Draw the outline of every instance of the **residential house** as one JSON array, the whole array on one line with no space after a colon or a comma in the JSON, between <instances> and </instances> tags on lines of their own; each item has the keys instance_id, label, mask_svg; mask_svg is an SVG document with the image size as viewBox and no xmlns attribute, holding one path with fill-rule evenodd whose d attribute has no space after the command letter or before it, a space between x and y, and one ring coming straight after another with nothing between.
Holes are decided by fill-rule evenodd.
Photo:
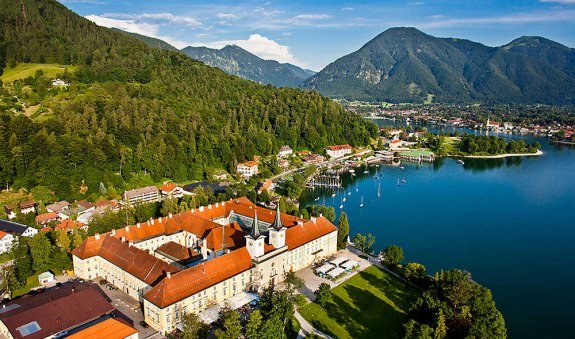
<instances>
[{"instance_id":1,"label":"residential house","mask_svg":"<svg viewBox=\"0 0 575 339\"><path fill-rule=\"evenodd\" d=\"M122 194L122 200L129 205L132 205L140 203L147 203L158 202L160 199L160 192L158 188L154 186L149 186L145 187L126 191Z\"/></svg>"},{"instance_id":2,"label":"residential house","mask_svg":"<svg viewBox=\"0 0 575 339\"><path fill-rule=\"evenodd\" d=\"M163 186L160 188L161 194L162 199L169 198L180 198L183 196L184 192L183 188L171 182L164 182Z\"/></svg>"},{"instance_id":3,"label":"residential house","mask_svg":"<svg viewBox=\"0 0 575 339\"><path fill-rule=\"evenodd\" d=\"M55 230L64 230L70 233L74 231L74 229L80 229L86 231L88 230L88 225L87 225L80 221L76 221L69 219L64 219L66 220L62 220L59 224L55 226Z\"/></svg>"},{"instance_id":4,"label":"residential house","mask_svg":"<svg viewBox=\"0 0 575 339\"><path fill-rule=\"evenodd\" d=\"M68 202L64 200L62 201L47 205L46 208L47 212L53 212L58 214L59 213L63 210L67 209L69 208L71 204Z\"/></svg>"},{"instance_id":5,"label":"residential house","mask_svg":"<svg viewBox=\"0 0 575 339\"><path fill-rule=\"evenodd\" d=\"M325 160L325 158L323 156L314 154L314 155L307 156L302 159L305 163L310 165L313 164L319 164L324 162Z\"/></svg>"},{"instance_id":6,"label":"residential house","mask_svg":"<svg viewBox=\"0 0 575 339\"><path fill-rule=\"evenodd\" d=\"M32 200L25 200L27 201L22 201L18 203L18 207L21 213L24 214L34 213L36 212L36 208L38 205L38 203L36 201Z\"/></svg>"},{"instance_id":7,"label":"residential house","mask_svg":"<svg viewBox=\"0 0 575 339\"><path fill-rule=\"evenodd\" d=\"M37 225L45 225L51 222L54 222L59 220L60 218L58 214L54 212L48 212L46 213L40 214L35 217L35 222L36 220Z\"/></svg>"},{"instance_id":8,"label":"residential house","mask_svg":"<svg viewBox=\"0 0 575 339\"><path fill-rule=\"evenodd\" d=\"M257 189L257 193L258 195L262 193L263 193L264 190L269 192L272 188L273 190L273 181L269 179L268 179L261 183L259 184Z\"/></svg>"},{"instance_id":9,"label":"residential house","mask_svg":"<svg viewBox=\"0 0 575 339\"><path fill-rule=\"evenodd\" d=\"M2 231L11 234L15 237L21 237L23 236L28 237L32 237L39 232L37 229L26 225L11 221L0 219L0 231Z\"/></svg>"},{"instance_id":10,"label":"residential house","mask_svg":"<svg viewBox=\"0 0 575 339\"><path fill-rule=\"evenodd\" d=\"M15 218L17 217L15 209L8 205L5 205L4 208L5 213L10 221Z\"/></svg>"},{"instance_id":11,"label":"residential house","mask_svg":"<svg viewBox=\"0 0 575 339\"><path fill-rule=\"evenodd\" d=\"M286 168L289 167L290 164L288 160L284 159L279 159L278 162L278 167L282 168Z\"/></svg>"},{"instance_id":12,"label":"residential house","mask_svg":"<svg viewBox=\"0 0 575 339\"><path fill-rule=\"evenodd\" d=\"M288 146L282 146L279 151L278 156L278 157L283 158L288 157L292 155L293 155L293 150Z\"/></svg>"},{"instance_id":13,"label":"residential house","mask_svg":"<svg viewBox=\"0 0 575 339\"><path fill-rule=\"evenodd\" d=\"M42 273L38 276L38 280L40 284L45 286L56 282L54 274L48 271Z\"/></svg>"},{"instance_id":14,"label":"residential house","mask_svg":"<svg viewBox=\"0 0 575 339\"><path fill-rule=\"evenodd\" d=\"M226 171L220 170L213 174L213 179L215 180L222 181L227 179L228 173Z\"/></svg>"},{"instance_id":15,"label":"residential house","mask_svg":"<svg viewBox=\"0 0 575 339\"><path fill-rule=\"evenodd\" d=\"M69 83L67 83L64 81L58 78L54 79L52 79L51 84L52 82L52 86L58 87L59 86L69 86Z\"/></svg>"},{"instance_id":16,"label":"residential house","mask_svg":"<svg viewBox=\"0 0 575 339\"><path fill-rule=\"evenodd\" d=\"M337 158L342 157L353 152L352 148L349 144L345 144L343 145L336 145L328 146L327 151L328 156L332 158Z\"/></svg>"},{"instance_id":17,"label":"residential house","mask_svg":"<svg viewBox=\"0 0 575 339\"><path fill-rule=\"evenodd\" d=\"M241 176L245 178L249 178L257 174L258 174L258 163L254 161L246 161L248 162L239 163L237 166L237 172L241 174Z\"/></svg>"},{"instance_id":18,"label":"residential house","mask_svg":"<svg viewBox=\"0 0 575 339\"><path fill-rule=\"evenodd\" d=\"M0 230L0 254L8 252L11 250L14 240L15 239L13 235Z\"/></svg>"}]
</instances>

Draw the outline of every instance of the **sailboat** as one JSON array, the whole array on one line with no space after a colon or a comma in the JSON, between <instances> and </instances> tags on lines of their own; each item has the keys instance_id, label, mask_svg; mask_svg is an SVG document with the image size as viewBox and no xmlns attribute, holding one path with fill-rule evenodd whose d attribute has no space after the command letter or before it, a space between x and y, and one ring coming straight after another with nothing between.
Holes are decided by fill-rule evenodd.
<instances>
[{"instance_id":1,"label":"sailboat","mask_svg":"<svg viewBox=\"0 0 575 339\"><path fill-rule=\"evenodd\" d=\"M364 206L363 199L363 195L361 198L360 208L362 208Z\"/></svg>"},{"instance_id":2,"label":"sailboat","mask_svg":"<svg viewBox=\"0 0 575 339\"><path fill-rule=\"evenodd\" d=\"M355 189L355 190L357 194L358 190L357 185Z\"/></svg>"},{"instance_id":3,"label":"sailboat","mask_svg":"<svg viewBox=\"0 0 575 339\"><path fill-rule=\"evenodd\" d=\"M343 200L342 200L340 205L339 208L342 209L343 207Z\"/></svg>"},{"instance_id":4,"label":"sailboat","mask_svg":"<svg viewBox=\"0 0 575 339\"><path fill-rule=\"evenodd\" d=\"M377 195L379 198L381 196L380 185L381 184L378 184L378 188Z\"/></svg>"},{"instance_id":5,"label":"sailboat","mask_svg":"<svg viewBox=\"0 0 575 339\"><path fill-rule=\"evenodd\" d=\"M397 186L398 186L402 185L400 184L400 180L398 177L397 182Z\"/></svg>"},{"instance_id":6,"label":"sailboat","mask_svg":"<svg viewBox=\"0 0 575 339\"><path fill-rule=\"evenodd\" d=\"M406 183L406 180L404 176L401 181L402 183Z\"/></svg>"},{"instance_id":7,"label":"sailboat","mask_svg":"<svg viewBox=\"0 0 575 339\"><path fill-rule=\"evenodd\" d=\"M348 193L348 196L352 195L351 194L351 189Z\"/></svg>"},{"instance_id":8,"label":"sailboat","mask_svg":"<svg viewBox=\"0 0 575 339\"><path fill-rule=\"evenodd\" d=\"M314 201L319 201L320 197L319 196L315 198Z\"/></svg>"},{"instance_id":9,"label":"sailboat","mask_svg":"<svg viewBox=\"0 0 575 339\"><path fill-rule=\"evenodd\" d=\"M333 192L331 196L334 197L335 197L336 193L334 191L334 194Z\"/></svg>"},{"instance_id":10,"label":"sailboat","mask_svg":"<svg viewBox=\"0 0 575 339\"><path fill-rule=\"evenodd\" d=\"M342 202L346 202L347 198L345 197L345 193L344 191L344 196L342 200Z\"/></svg>"}]
</instances>

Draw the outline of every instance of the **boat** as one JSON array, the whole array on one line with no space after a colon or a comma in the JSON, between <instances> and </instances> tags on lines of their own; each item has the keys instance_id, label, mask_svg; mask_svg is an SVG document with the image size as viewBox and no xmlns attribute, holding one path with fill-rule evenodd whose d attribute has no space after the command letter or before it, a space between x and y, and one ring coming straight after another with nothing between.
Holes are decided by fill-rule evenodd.
<instances>
[{"instance_id":1,"label":"boat","mask_svg":"<svg viewBox=\"0 0 575 339\"><path fill-rule=\"evenodd\" d=\"M350 174L351 173L355 173L355 170L353 169L349 169Z\"/></svg>"},{"instance_id":2,"label":"boat","mask_svg":"<svg viewBox=\"0 0 575 339\"><path fill-rule=\"evenodd\" d=\"M318 195L318 197L313 200L315 201L319 201L320 197Z\"/></svg>"},{"instance_id":3,"label":"boat","mask_svg":"<svg viewBox=\"0 0 575 339\"><path fill-rule=\"evenodd\" d=\"M406 183L406 180L404 176L401 181L402 183Z\"/></svg>"},{"instance_id":4,"label":"boat","mask_svg":"<svg viewBox=\"0 0 575 339\"><path fill-rule=\"evenodd\" d=\"M351 189L348 193L348 196L351 195Z\"/></svg>"},{"instance_id":5,"label":"boat","mask_svg":"<svg viewBox=\"0 0 575 339\"><path fill-rule=\"evenodd\" d=\"M404 169L406 168L402 166L398 167L403 170Z\"/></svg>"},{"instance_id":6,"label":"boat","mask_svg":"<svg viewBox=\"0 0 575 339\"><path fill-rule=\"evenodd\" d=\"M355 173L351 173L352 177L353 176L357 175Z\"/></svg>"},{"instance_id":7,"label":"boat","mask_svg":"<svg viewBox=\"0 0 575 339\"><path fill-rule=\"evenodd\" d=\"M342 201L345 202L346 202L346 199L348 198L344 197L343 197Z\"/></svg>"},{"instance_id":8,"label":"boat","mask_svg":"<svg viewBox=\"0 0 575 339\"><path fill-rule=\"evenodd\" d=\"M463 165L465 164L463 160L459 159L457 161L458 164Z\"/></svg>"},{"instance_id":9,"label":"boat","mask_svg":"<svg viewBox=\"0 0 575 339\"><path fill-rule=\"evenodd\" d=\"M355 189L355 190L357 194L358 190L357 185Z\"/></svg>"},{"instance_id":10,"label":"boat","mask_svg":"<svg viewBox=\"0 0 575 339\"><path fill-rule=\"evenodd\" d=\"M366 170L362 173L367 174L369 174L369 172L370 171Z\"/></svg>"},{"instance_id":11,"label":"boat","mask_svg":"<svg viewBox=\"0 0 575 339\"><path fill-rule=\"evenodd\" d=\"M364 206L363 199L363 195L361 198L361 202L359 207L362 208Z\"/></svg>"},{"instance_id":12,"label":"boat","mask_svg":"<svg viewBox=\"0 0 575 339\"><path fill-rule=\"evenodd\" d=\"M330 196L335 197L336 193L332 193L332 195Z\"/></svg>"},{"instance_id":13,"label":"boat","mask_svg":"<svg viewBox=\"0 0 575 339\"><path fill-rule=\"evenodd\" d=\"M381 195L380 185L378 182L378 187L377 196L380 197Z\"/></svg>"}]
</instances>

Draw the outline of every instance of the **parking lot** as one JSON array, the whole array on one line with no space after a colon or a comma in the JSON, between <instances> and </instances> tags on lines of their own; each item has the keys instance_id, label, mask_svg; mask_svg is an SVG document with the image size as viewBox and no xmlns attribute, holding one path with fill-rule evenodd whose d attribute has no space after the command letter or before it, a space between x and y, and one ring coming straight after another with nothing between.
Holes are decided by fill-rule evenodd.
<instances>
[{"instance_id":1,"label":"parking lot","mask_svg":"<svg viewBox=\"0 0 575 339\"><path fill-rule=\"evenodd\" d=\"M104 285L100 285L99 283L101 279L95 279L94 281L110 299L113 306L120 312L127 317L133 322L133 326L139 331L139 338L166 338L157 332L152 327L144 328L139 323L144 320L144 317L139 302L120 290L110 290Z\"/></svg>"},{"instance_id":2,"label":"parking lot","mask_svg":"<svg viewBox=\"0 0 575 339\"><path fill-rule=\"evenodd\" d=\"M296 272L296 275L304 281L304 286L300 290L301 293L311 300L315 299L314 293L318 288L321 283L327 283L332 288L338 285L371 265L368 261L359 257L355 254L346 249L339 252L330 258L330 260L339 257L343 257L349 260L354 260L359 263L359 267L339 278L333 281L329 279L320 277L314 273L314 267L307 267Z\"/></svg>"}]
</instances>

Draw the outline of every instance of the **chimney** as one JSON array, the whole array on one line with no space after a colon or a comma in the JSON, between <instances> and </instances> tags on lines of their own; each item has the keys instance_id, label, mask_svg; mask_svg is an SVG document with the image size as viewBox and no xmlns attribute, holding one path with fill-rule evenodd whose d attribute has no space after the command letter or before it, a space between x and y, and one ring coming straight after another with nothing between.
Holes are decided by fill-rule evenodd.
<instances>
[{"instance_id":1,"label":"chimney","mask_svg":"<svg viewBox=\"0 0 575 339\"><path fill-rule=\"evenodd\" d=\"M209 211L210 210L212 209L212 205L210 203L208 206Z\"/></svg>"},{"instance_id":2,"label":"chimney","mask_svg":"<svg viewBox=\"0 0 575 339\"><path fill-rule=\"evenodd\" d=\"M315 225L316 221L316 217L311 217L311 220Z\"/></svg>"},{"instance_id":3,"label":"chimney","mask_svg":"<svg viewBox=\"0 0 575 339\"><path fill-rule=\"evenodd\" d=\"M98 240L100 239L100 234L98 233L95 234L95 239Z\"/></svg>"},{"instance_id":4,"label":"chimney","mask_svg":"<svg viewBox=\"0 0 575 339\"><path fill-rule=\"evenodd\" d=\"M128 231L129 231L129 226L125 226L125 230Z\"/></svg>"},{"instance_id":5,"label":"chimney","mask_svg":"<svg viewBox=\"0 0 575 339\"><path fill-rule=\"evenodd\" d=\"M215 205L216 208L219 207L219 203L217 201Z\"/></svg>"},{"instance_id":6,"label":"chimney","mask_svg":"<svg viewBox=\"0 0 575 339\"><path fill-rule=\"evenodd\" d=\"M171 279L171 272L167 271L166 274L167 278L170 279Z\"/></svg>"},{"instance_id":7,"label":"chimney","mask_svg":"<svg viewBox=\"0 0 575 339\"><path fill-rule=\"evenodd\" d=\"M128 243L130 248L131 246L132 248L133 242L133 241L129 241Z\"/></svg>"},{"instance_id":8,"label":"chimney","mask_svg":"<svg viewBox=\"0 0 575 339\"><path fill-rule=\"evenodd\" d=\"M154 225L154 219L151 219L150 221L150 225Z\"/></svg>"},{"instance_id":9,"label":"chimney","mask_svg":"<svg viewBox=\"0 0 575 339\"><path fill-rule=\"evenodd\" d=\"M110 234L112 235L110 236L114 236L116 232L116 230L114 229L112 229Z\"/></svg>"},{"instance_id":10,"label":"chimney","mask_svg":"<svg viewBox=\"0 0 575 339\"><path fill-rule=\"evenodd\" d=\"M203 259L203 260L207 260L207 242L205 238L203 239L202 240L201 248L201 252Z\"/></svg>"},{"instance_id":11,"label":"chimney","mask_svg":"<svg viewBox=\"0 0 575 339\"><path fill-rule=\"evenodd\" d=\"M125 237L121 237L121 240L122 242L126 242L126 238Z\"/></svg>"},{"instance_id":12,"label":"chimney","mask_svg":"<svg viewBox=\"0 0 575 339\"><path fill-rule=\"evenodd\" d=\"M137 228L140 229L141 227L140 223L138 221L137 226Z\"/></svg>"},{"instance_id":13,"label":"chimney","mask_svg":"<svg viewBox=\"0 0 575 339\"><path fill-rule=\"evenodd\" d=\"M324 216L323 215L321 212L319 216L320 218Z\"/></svg>"},{"instance_id":14,"label":"chimney","mask_svg":"<svg viewBox=\"0 0 575 339\"><path fill-rule=\"evenodd\" d=\"M199 209L200 212L203 212L204 210L204 206L200 206Z\"/></svg>"},{"instance_id":15,"label":"chimney","mask_svg":"<svg viewBox=\"0 0 575 339\"><path fill-rule=\"evenodd\" d=\"M75 287L72 287L71 291L73 295L75 292Z\"/></svg>"},{"instance_id":16,"label":"chimney","mask_svg":"<svg viewBox=\"0 0 575 339\"><path fill-rule=\"evenodd\" d=\"M172 213L169 213L168 217L171 218L172 218Z\"/></svg>"},{"instance_id":17,"label":"chimney","mask_svg":"<svg viewBox=\"0 0 575 339\"><path fill-rule=\"evenodd\" d=\"M297 221L297 225L302 226L303 225L303 221L299 220Z\"/></svg>"}]
</instances>

